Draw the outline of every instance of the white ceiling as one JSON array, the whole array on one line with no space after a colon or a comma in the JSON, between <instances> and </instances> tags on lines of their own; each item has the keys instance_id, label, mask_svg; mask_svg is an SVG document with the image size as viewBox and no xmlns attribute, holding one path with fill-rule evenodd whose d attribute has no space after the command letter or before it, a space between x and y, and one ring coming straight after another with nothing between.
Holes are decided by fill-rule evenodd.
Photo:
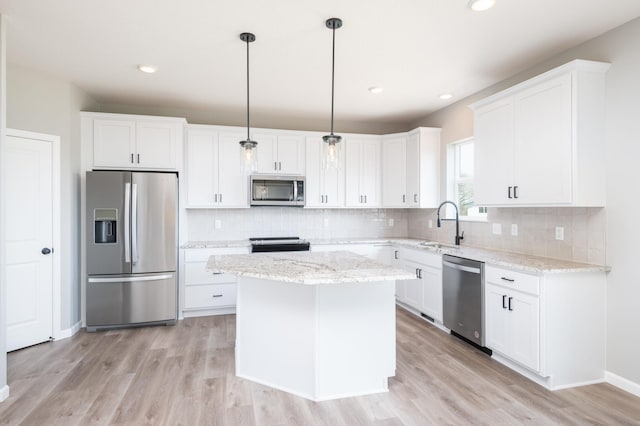
<instances>
[{"instance_id":1,"label":"white ceiling","mask_svg":"<svg viewBox=\"0 0 640 426\"><path fill-rule=\"evenodd\" d=\"M408 123L519 72L552 55L587 40L640 16L640 0L498 0L493 10L472 13L465 0L259 0L228 1L212 0L0 0L0 12L8 16L8 61L69 80L94 97L99 103L236 111L241 115L245 106L245 45L238 37L244 31L256 33L257 41L251 44L251 109L253 117L262 115L321 118L330 114L331 32L325 26L325 19L335 16L344 20L344 26L336 32L336 119L371 122ZM135 68L140 63L151 63L158 67L158 73L146 76ZM366 88L376 85L385 87L383 94L373 95ZM453 92L456 97L446 102L437 98L442 92Z\"/></svg>"}]
</instances>

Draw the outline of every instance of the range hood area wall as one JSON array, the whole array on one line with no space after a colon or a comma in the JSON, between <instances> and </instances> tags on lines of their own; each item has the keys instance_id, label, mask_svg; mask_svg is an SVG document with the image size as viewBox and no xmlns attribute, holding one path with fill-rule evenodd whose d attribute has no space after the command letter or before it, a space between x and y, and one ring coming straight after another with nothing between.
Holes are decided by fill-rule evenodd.
<instances>
[{"instance_id":1,"label":"range hood area wall","mask_svg":"<svg viewBox=\"0 0 640 426\"><path fill-rule=\"evenodd\" d=\"M249 209L225 209L187 210L188 240L193 241L236 240L253 237L286 236L296 235L309 240L316 239L347 238L405 237L408 231L407 210L391 209L310 209L284 207L257 207ZM216 229L216 223L221 226Z\"/></svg>"}]
</instances>

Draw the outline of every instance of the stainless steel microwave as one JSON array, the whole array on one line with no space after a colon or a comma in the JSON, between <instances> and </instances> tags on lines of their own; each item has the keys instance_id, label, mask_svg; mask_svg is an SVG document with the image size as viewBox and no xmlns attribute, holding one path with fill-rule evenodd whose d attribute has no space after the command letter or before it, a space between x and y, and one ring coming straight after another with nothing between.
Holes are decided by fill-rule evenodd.
<instances>
[{"instance_id":1,"label":"stainless steel microwave","mask_svg":"<svg viewBox=\"0 0 640 426\"><path fill-rule=\"evenodd\" d=\"M305 178L302 176L278 175L252 175L250 181L250 204L253 206L296 206L301 207L305 205Z\"/></svg>"}]
</instances>

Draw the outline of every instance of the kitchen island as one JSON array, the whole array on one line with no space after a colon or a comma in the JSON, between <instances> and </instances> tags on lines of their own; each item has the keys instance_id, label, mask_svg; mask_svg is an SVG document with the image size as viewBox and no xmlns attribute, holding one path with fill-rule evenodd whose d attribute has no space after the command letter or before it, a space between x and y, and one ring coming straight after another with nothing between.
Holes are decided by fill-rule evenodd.
<instances>
[{"instance_id":1,"label":"kitchen island","mask_svg":"<svg viewBox=\"0 0 640 426\"><path fill-rule=\"evenodd\" d=\"M207 265L208 272L233 274L238 276L236 314L236 375L272 387L316 401L333 399L388 391L387 378L395 375L395 280L415 278L412 274L346 251L324 252L256 253L244 255L211 256Z\"/></svg>"}]
</instances>

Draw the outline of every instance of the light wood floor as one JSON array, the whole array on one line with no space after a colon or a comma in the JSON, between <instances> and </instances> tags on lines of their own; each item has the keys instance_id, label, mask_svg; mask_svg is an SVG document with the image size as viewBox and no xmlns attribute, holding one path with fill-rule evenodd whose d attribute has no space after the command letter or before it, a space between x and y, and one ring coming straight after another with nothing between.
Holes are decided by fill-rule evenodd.
<instances>
[{"instance_id":1,"label":"light wood floor","mask_svg":"<svg viewBox=\"0 0 640 426\"><path fill-rule=\"evenodd\" d=\"M607 384L550 392L513 372L475 349L399 308L397 319L397 376L389 380L389 393L316 403L234 377L234 343L235 315L187 319L172 327L154 327L104 332L90 334L82 331L70 339L39 345L9 354L8 368L11 397L0 405L0 424L51 425L133 424L202 425L364 425L515 424L640 424L640 399Z\"/></svg>"}]
</instances>

